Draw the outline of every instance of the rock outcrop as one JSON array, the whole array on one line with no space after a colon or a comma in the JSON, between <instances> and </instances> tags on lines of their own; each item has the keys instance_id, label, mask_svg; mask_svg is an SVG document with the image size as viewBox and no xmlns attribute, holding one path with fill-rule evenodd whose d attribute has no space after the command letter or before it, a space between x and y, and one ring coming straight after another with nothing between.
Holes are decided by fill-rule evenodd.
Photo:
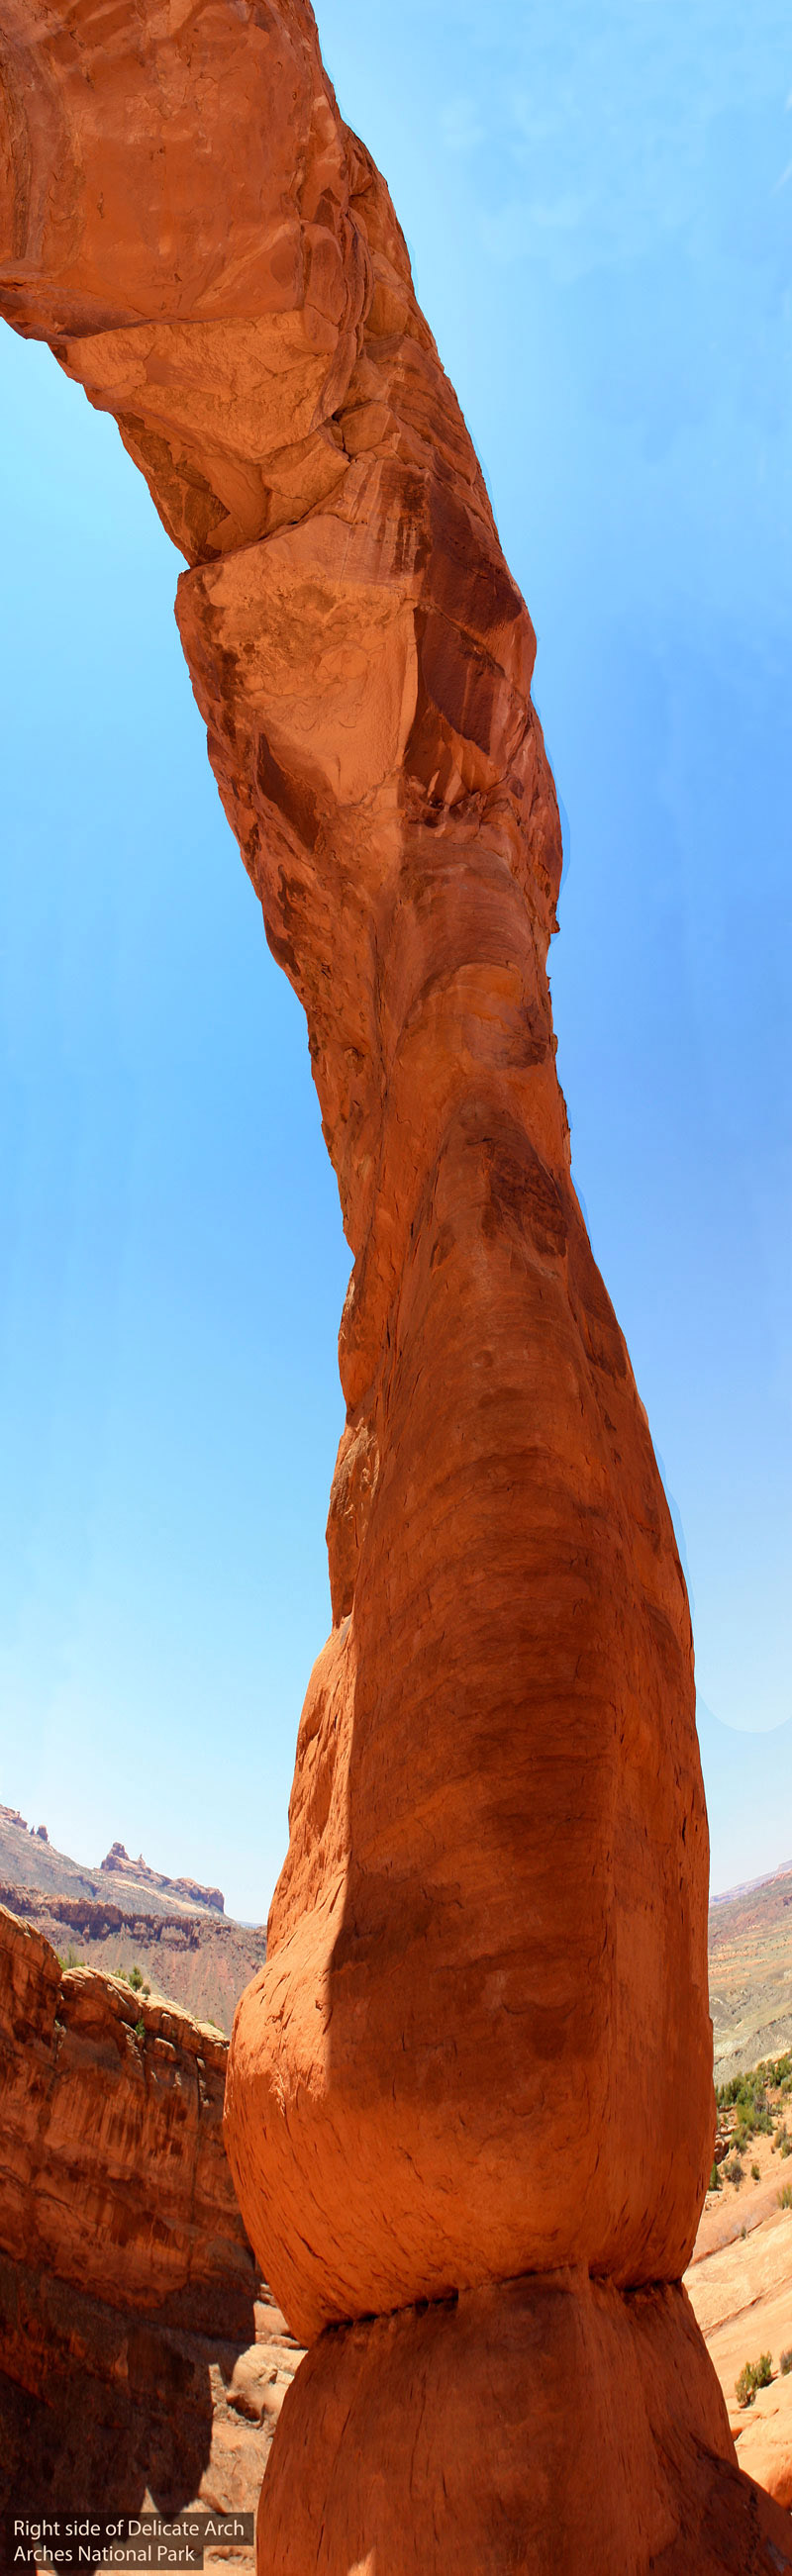
<instances>
[{"instance_id":1,"label":"rock outcrop","mask_svg":"<svg viewBox=\"0 0 792 2576\"><path fill-rule=\"evenodd\" d=\"M260 2281L238 2210L221 2137L226 2046L189 2017L122 1990L91 1970L64 1972L45 1939L0 1908L0 2500L38 2513L71 2497L90 2510L136 2512L146 2499L165 2510L203 2501L223 2509L255 2503L280 2405L301 2354Z\"/></svg>"},{"instance_id":2,"label":"rock outcrop","mask_svg":"<svg viewBox=\"0 0 792 2576\"><path fill-rule=\"evenodd\" d=\"M188 1876L172 1878L151 1868L142 1858L130 1860L122 1843L116 1841L97 1869L79 1864L50 1844L46 1826L28 1828L19 1813L0 1805L0 1886L26 1887L59 1896L85 1896L105 1903L109 1896L126 1914L175 1912L210 1917L224 1916L224 1899L221 1889L203 1886Z\"/></svg>"},{"instance_id":3,"label":"rock outcrop","mask_svg":"<svg viewBox=\"0 0 792 2576\"><path fill-rule=\"evenodd\" d=\"M256 2274L224 2152L221 2125L227 2051L218 2033L85 1967L62 1971L55 1953L41 1935L0 1908L0 2026L3 2154L0 2172L0 2244L7 2255L113 2305L123 2276L123 2304L179 2324L222 2325L227 2333L243 2328L250 2318Z\"/></svg>"},{"instance_id":4,"label":"rock outcrop","mask_svg":"<svg viewBox=\"0 0 792 2576\"><path fill-rule=\"evenodd\" d=\"M65 1959L113 1975L138 1969L154 1989L156 1997L184 2009L193 2018L212 2025L215 2035L230 2032L235 2007L245 1986L263 1962L266 1946L264 1928L246 1927L224 1917L184 1909L176 1913L122 1910L108 1895L101 1902L85 1896L43 1894L25 1887L6 1887L0 1881L0 1904L22 1921L33 1925Z\"/></svg>"},{"instance_id":5,"label":"rock outcrop","mask_svg":"<svg viewBox=\"0 0 792 2576\"><path fill-rule=\"evenodd\" d=\"M44 338L93 403L111 411L188 566L178 585L178 619L221 796L261 900L269 942L305 1006L315 1081L354 1263L339 1339L346 1414L328 1521L334 1631L315 1668L300 1728L288 1857L271 1913L267 1962L237 2014L228 2091L228 2147L249 2231L294 2330L316 2346L285 2407L258 2517L261 2576L527 2570L690 2568L742 2571L792 2564L787 2527L738 2475L721 2397L677 2282L692 2246L713 2147L706 1965L707 1834L694 1721L690 1620L669 1515L624 1342L593 1260L574 1190L545 969L562 861L556 802L530 689L534 633L502 556L482 474L413 291L407 252L382 178L339 116L306 0L170 9L155 0L54 15L43 0L0 0L9 70L0 300L17 330ZM466 2447L473 2385L494 2463L475 2502ZM585 2450L597 2501L572 2454L593 2392L602 2439Z\"/></svg>"},{"instance_id":6,"label":"rock outcrop","mask_svg":"<svg viewBox=\"0 0 792 2576\"><path fill-rule=\"evenodd\" d=\"M224 1896L220 1888L204 1886L189 1877L180 1876L174 1879L152 1869L140 1854L135 1862L130 1859L123 1844L116 1840L100 1864L101 1873L119 1878L145 1892L153 1889L175 1902L184 1902L191 1908L207 1909L222 1915L224 1911Z\"/></svg>"}]
</instances>

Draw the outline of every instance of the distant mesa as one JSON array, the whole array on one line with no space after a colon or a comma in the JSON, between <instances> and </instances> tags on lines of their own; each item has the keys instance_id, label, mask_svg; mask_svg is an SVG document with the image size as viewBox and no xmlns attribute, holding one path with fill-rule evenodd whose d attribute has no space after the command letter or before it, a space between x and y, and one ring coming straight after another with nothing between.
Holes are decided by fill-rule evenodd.
<instances>
[{"instance_id":1,"label":"distant mesa","mask_svg":"<svg viewBox=\"0 0 792 2576\"><path fill-rule=\"evenodd\" d=\"M229 2031L241 1991L262 1966L266 1950L264 1925L238 1924L226 1914L223 1892L187 1877L171 1878L152 1869L141 1856L133 1861L120 1841L114 1842L101 1865L84 1866L50 1844L46 1828L30 1829L17 1808L0 1804L0 1902L68 1959L75 1957L106 1974L138 1968L156 1996L174 1999L196 2017Z\"/></svg>"},{"instance_id":2,"label":"distant mesa","mask_svg":"<svg viewBox=\"0 0 792 2576\"><path fill-rule=\"evenodd\" d=\"M155 1888L192 1905L205 1906L218 1914L224 1914L224 1896L221 1889L206 1887L188 1877L172 1878L152 1870L140 1854L135 1862L130 1859L123 1844L116 1840L101 1863L101 1873L117 1873L128 1882L146 1888Z\"/></svg>"},{"instance_id":3,"label":"distant mesa","mask_svg":"<svg viewBox=\"0 0 792 2576\"><path fill-rule=\"evenodd\" d=\"M183 1907L207 1909L220 1916L225 1914L224 1894L219 1888L205 1886L189 1877L181 1876L173 1878L152 1869L140 1854L136 1860L131 1860L122 1842L114 1841L100 1865L101 1874L115 1874L133 1888L154 1891ZM48 1831L46 1825L30 1826L19 1810L0 1803L0 1829L13 1828L50 1848ZM96 1871L79 1873L87 1888L96 1889ZM68 1874L74 1874L75 1866L66 1856L55 1854L53 1858L63 1860Z\"/></svg>"}]
</instances>

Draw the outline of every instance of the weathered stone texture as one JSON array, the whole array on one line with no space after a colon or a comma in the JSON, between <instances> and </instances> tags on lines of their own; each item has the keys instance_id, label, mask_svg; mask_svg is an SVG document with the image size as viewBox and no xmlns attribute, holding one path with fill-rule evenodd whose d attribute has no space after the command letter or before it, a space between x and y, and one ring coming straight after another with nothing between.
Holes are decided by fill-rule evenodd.
<instances>
[{"instance_id":1,"label":"weathered stone texture","mask_svg":"<svg viewBox=\"0 0 792 2576\"><path fill-rule=\"evenodd\" d=\"M235 2197L221 2130L226 2054L224 2042L186 2015L131 1992L89 1968L63 1970L44 1936L0 1907L0 2094L2 2101L2 2159L0 2163L0 2248L9 2258L116 2307L232 2335L250 2320L257 2275Z\"/></svg>"},{"instance_id":2,"label":"weathered stone texture","mask_svg":"<svg viewBox=\"0 0 792 2576\"><path fill-rule=\"evenodd\" d=\"M17 328L46 338L91 400L114 415L185 557L179 623L220 793L260 898L270 944L306 1007L311 1059L354 1265L341 1325L339 1364L347 1407L328 1524L334 1631L314 1670L301 1720L289 1847L268 1930L267 1963L236 2016L227 2105L227 2138L248 2230L292 2326L312 2341L335 2322L401 2310L400 2322L323 2339L286 2409L264 2502L266 2576L316 2576L310 2519L275 2545L278 2481L307 2466L328 2569L577 2567L588 2557L573 2505L558 2526L558 2479L578 2473L537 2400L538 2468L514 2436L509 2537L474 2515L435 2372L491 2352L494 2389L506 2369L515 2276L570 2274L564 2329L616 2402L631 2384L624 2292L678 2280L693 2242L712 2151L711 2042L706 1980L707 1833L693 1710L691 1623L668 1511L625 1346L587 1243L572 1176L547 982L562 846L555 797L530 688L535 641L455 398L415 300L405 246L381 176L339 115L305 0L78 3L64 19L41 0L0 0L10 60L3 308ZM384 2397L367 2396L360 2435L363 2509L344 2502L355 2460L336 2456L324 2395L341 2355L356 2428L375 2355L398 2347L406 2424L427 2390L426 2438L435 2494L448 2469L455 2506L429 2561L412 2489L396 2468ZM610 2506L627 2477L625 2569L648 2566L647 2550L676 2548L686 2470L662 2432L667 2520L648 2494L653 2437L641 2417L623 2454L605 2395L592 2457ZM697 2346L685 2442L709 2444L721 2530L736 2474L708 2366ZM661 2386L645 2423L668 2428L667 2357L691 2358L687 2314L658 2290L644 2314ZM448 2342L447 2294L470 2294L462 2342ZM527 2337L551 2293L522 2287ZM411 2302L438 2302L430 2330Z\"/></svg>"}]
</instances>

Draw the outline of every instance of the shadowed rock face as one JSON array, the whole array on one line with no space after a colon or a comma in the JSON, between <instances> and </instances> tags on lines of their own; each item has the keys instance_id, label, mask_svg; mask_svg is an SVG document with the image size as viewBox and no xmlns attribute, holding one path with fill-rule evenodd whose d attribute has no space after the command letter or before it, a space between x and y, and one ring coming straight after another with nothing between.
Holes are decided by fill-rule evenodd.
<instances>
[{"instance_id":1,"label":"shadowed rock face","mask_svg":"<svg viewBox=\"0 0 792 2576\"><path fill-rule=\"evenodd\" d=\"M146 2498L169 2511L198 2500L251 2507L261 2482L274 2415L299 2356L272 2307L263 2304L223 2147L221 2127L226 2045L189 2016L134 1994L91 1970L63 1971L47 1940L0 1907L0 2506L39 2516L74 2500L81 2511L136 2512ZM11 2563L0 2532L0 2565Z\"/></svg>"},{"instance_id":2,"label":"shadowed rock face","mask_svg":"<svg viewBox=\"0 0 792 2576\"><path fill-rule=\"evenodd\" d=\"M227 2094L227 2140L249 2233L298 2335L513 2277L571 2270L573 2310L592 2271L623 2287L677 2280L690 2253L711 2156L713 2119L706 1963L707 1834L694 1722L690 1618L668 1513L626 1348L593 1260L573 1187L545 969L562 861L556 801L530 692L534 633L502 556L479 466L413 291L407 254L382 178L339 116L303 0L48 9L38 0L0 0L9 61L2 308L18 329L44 337L97 406L111 410L189 567L178 584L178 621L223 803L262 903L268 939L305 1006L314 1075L354 1263L339 1339L346 1412L328 1523L334 1628L311 1679L299 1737L288 1857L271 1911L267 1963L238 2010ZM260 2539L267 2576L314 2576L314 2541L286 2542L268 2476ZM333 2507L333 2461L316 2435L323 2572L348 2571L350 2531ZM386 2576L417 2564L413 2496L394 2473L398 2505ZM373 2399L360 2423L363 2492L388 2471ZM535 2496L548 2566L578 2563L549 2553L553 2473L549 2452ZM330 2333L310 2365L327 2393L341 2345ZM690 2411L705 2443L707 2363ZM288 2476L295 2399L275 2454ZM516 2564L492 2536L477 2566ZM462 2564L448 2535L430 2565ZM648 2563L635 2514L632 2568Z\"/></svg>"}]
</instances>

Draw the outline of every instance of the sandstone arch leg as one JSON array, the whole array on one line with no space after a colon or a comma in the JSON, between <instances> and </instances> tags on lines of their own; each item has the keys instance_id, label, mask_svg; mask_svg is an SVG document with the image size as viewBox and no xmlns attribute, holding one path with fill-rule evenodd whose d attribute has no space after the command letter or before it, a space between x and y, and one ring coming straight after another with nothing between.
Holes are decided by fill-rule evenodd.
<instances>
[{"instance_id":1,"label":"sandstone arch leg","mask_svg":"<svg viewBox=\"0 0 792 2576\"><path fill-rule=\"evenodd\" d=\"M530 691L534 634L503 558L477 459L413 292L408 256L382 177L339 116L306 0L118 0L110 13L91 0L1 0L0 308L18 331L43 338L96 406L110 410L183 557L177 614L220 793L261 901L269 941L305 1006L314 1074L354 1265L339 1341L346 1410L328 1525L334 1628L312 1676L300 1729L287 1861L272 1909L267 1966L240 2006L227 2096L228 2143L248 2230L295 2331L318 2345L279 2434L262 2524L265 2569L309 2391L317 2392L315 2489L329 2494L323 2547L330 2576L352 2544L351 2509L326 2482L324 2392L337 2362L357 2425L368 2355L404 2353L410 2413L427 2338L427 2442L445 2497L432 2566L463 2567L470 2492L455 2480L453 2373L479 2342L497 2386L522 2276L526 2410L544 2421L528 2356L547 2276L571 2275L559 2308L590 2377L594 2319L613 2399L628 2384L626 2302L645 2292L647 2370L690 2362L689 2327L673 2289L690 2253L711 2156L713 2113L706 1971L707 1832L695 1731L690 1617L664 1495L622 1336L593 1261L574 1190L545 969L562 862L555 796ZM713 2379L698 2349L682 2448L664 2450L671 2574L680 2561L687 2457L717 2414ZM509 2458L514 2566L533 2564L533 2474L556 2486L560 2418ZM643 2467L659 2412L647 2401L626 2532L655 2533ZM360 2457L378 2494L393 2465L368 2397ZM555 2561L581 2573L572 2460ZM621 2468L606 2406L600 2484L615 2529ZM732 2496L735 2475L720 2417L710 2468ZM375 2572L401 2576L389 2505Z\"/></svg>"},{"instance_id":2,"label":"sandstone arch leg","mask_svg":"<svg viewBox=\"0 0 792 2576\"><path fill-rule=\"evenodd\" d=\"M667 2288L624 2295L570 2271L468 2291L459 2300L324 2333L314 2347L287 2396L258 2514L258 2565L263 2576L459 2576L651 2576L763 2576L790 2563L789 2518L736 2469L723 2399L683 2290Z\"/></svg>"}]
</instances>

